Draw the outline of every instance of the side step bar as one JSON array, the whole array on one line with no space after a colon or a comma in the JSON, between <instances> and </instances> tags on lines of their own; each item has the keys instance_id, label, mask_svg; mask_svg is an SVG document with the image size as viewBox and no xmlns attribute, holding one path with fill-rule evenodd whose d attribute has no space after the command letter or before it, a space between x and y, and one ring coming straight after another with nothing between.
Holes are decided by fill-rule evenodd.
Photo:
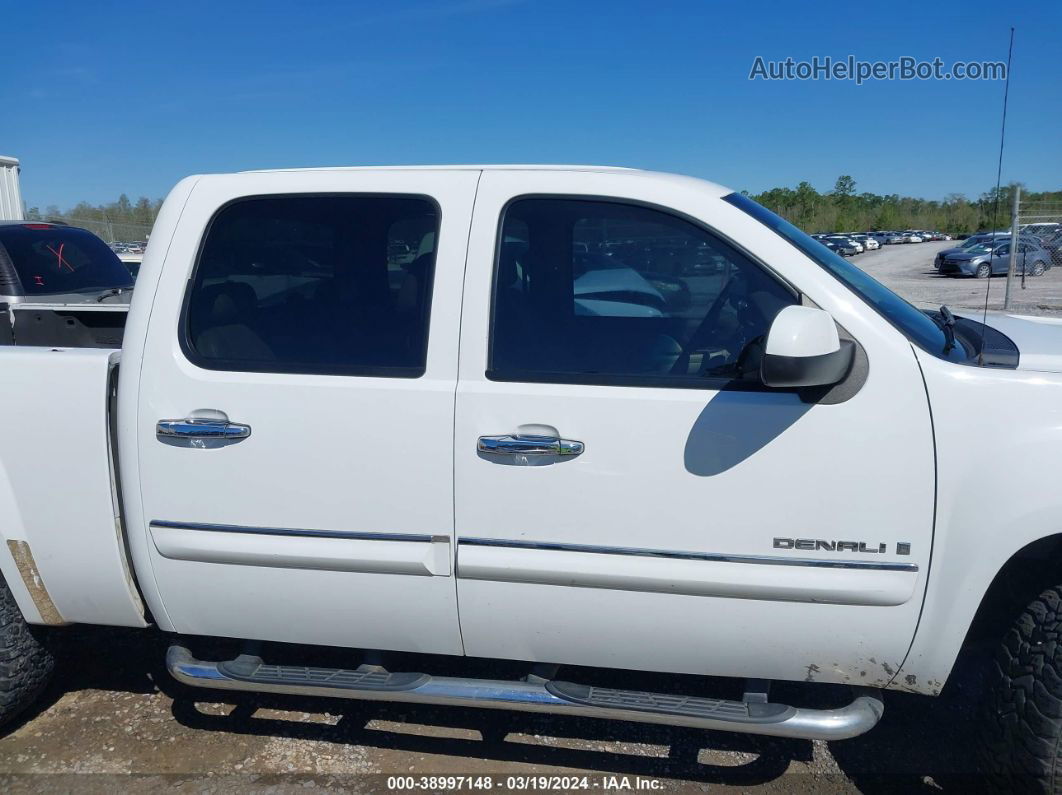
<instances>
[{"instance_id":1,"label":"side step bar","mask_svg":"<svg viewBox=\"0 0 1062 795\"><path fill-rule=\"evenodd\" d=\"M807 739L836 740L859 736L875 726L884 712L880 692L865 688L856 689L854 700L845 707L826 710L798 708L786 705L671 695L594 687L559 681L511 681L441 677L415 673L389 673L371 665L352 670L264 664L259 657L243 655L232 661L212 662L196 660L187 648L173 644L165 655L168 672L183 684L214 689L279 693L308 696L503 709L598 718Z\"/></svg>"}]
</instances>

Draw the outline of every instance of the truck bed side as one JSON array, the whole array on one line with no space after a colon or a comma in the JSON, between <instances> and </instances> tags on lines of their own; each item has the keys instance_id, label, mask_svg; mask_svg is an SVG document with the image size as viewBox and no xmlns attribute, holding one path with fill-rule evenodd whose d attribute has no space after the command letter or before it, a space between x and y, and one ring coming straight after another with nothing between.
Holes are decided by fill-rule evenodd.
<instances>
[{"instance_id":1,"label":"truck bed side","mask_svg":"<svg viewBox=\"0 0 1062 795\"><path fill-rule=\"evenodd\" d=\"M78 622L126 626L146 626L144 611L127 565L117 500L109 419L113 377L120 353L111 350L0 347L0 366L7 388L0 392L0 416L4 417L0 464L0 568L29 622L52 624Z\"/></svg>"}]
</instances>

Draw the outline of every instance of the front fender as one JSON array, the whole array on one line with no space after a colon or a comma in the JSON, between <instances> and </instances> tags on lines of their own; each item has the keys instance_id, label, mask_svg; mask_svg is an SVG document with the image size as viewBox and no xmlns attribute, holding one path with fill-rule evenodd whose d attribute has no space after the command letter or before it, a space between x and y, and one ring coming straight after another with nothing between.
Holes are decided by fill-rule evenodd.
<instances>
[{"instance_id":1,"label":"front fender","mask_svg":"<svg viewBox=\"0 0 1062 795\"><path fill-rule=\"evenodd\" d=\"M924 608L911 649L892 685L916 692L937 694L946 681L981 601L998 572L1013 555L1031 543L1062 532L1062 490L1057 486L1062 467L1062 374L972 367L948 363L919 351L932 411L936 449L937 499L933 549Z\"/></svg>"}]
</instances>

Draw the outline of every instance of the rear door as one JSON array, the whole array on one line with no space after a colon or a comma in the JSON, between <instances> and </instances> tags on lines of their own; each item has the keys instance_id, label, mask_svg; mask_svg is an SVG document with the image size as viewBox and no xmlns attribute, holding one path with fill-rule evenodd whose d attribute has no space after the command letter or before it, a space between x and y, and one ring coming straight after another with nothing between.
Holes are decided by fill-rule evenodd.
<instances>
[{"instance_id":1,"label":"rear door","mask_svg":"<svg viewBox=\"0 0 1062 795\"><path fill-rule=\"evenodd\" d=\"M144 345L136 423L140 510L134 510L160 623L179 632L387 649L461 653L453 575L452 434L461 280L477 172L354 171L209 176L196 185L166 256ZM155 277L150 261L137 291L150 290Z\"/></svg>"},{"instance_id":2,"label":"rear door","mask_svg":"<svg viewBox=\"0 0 1062 795\"><path fill-rule=\"evenodd\" d=\"M713 185L657 175L560 171L483 173L469 247L455 435L458 586L465 653L552 662L770 678L886 683L904 657L916 625L931 544L934 481L932 435L924 386L909 342L796 249L724 200ZM843 389L805 399L791 390L765 390L756 379L759 346L776 312L798 301L824 307L860 345L859 365Z\"/></svg>"}]
</instances>

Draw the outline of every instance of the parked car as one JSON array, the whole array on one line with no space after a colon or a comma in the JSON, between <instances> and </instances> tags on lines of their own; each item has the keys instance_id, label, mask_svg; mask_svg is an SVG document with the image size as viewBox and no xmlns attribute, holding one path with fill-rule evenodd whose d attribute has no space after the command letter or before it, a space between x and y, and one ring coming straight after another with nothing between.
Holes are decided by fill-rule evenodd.
<instances>
[{"instance_id":1,"label":"parked car","mask_svg":"<svg viewBox=\"0 0 1062 795\"><path fill-rule=\"evenodd\" d=\"M119 259L129 272L134 281L136 280L143 260L143 254L123 253L118 254Z\"/></svg>"},{"instance_id":2,"label":"parked car","mask_svg":"<svg viewBox=\"0 0 1062 795\"><path fill-rule=\"evenodd\" d=\"M388 254L389 262L394 265L404 265L410 263L416 258L417 254L407 243L400 241L392 242L388 247Z\"/></svg>"},{"instance_id":3,"label":"parked car","mask_svg":"<svg viewBox=\"0 0 1062 795\"><path fill-rule=\"evenodd\" d=\"M964 253L977 246L986 245L993 245L1010 240L1010 232L1003 233L983 233L966 237L960 246L945 249L937 253L934 260L934 266L939 270L945 258L950 255ZM1035 247L1041 247L1041 241L1034 236L1020 233L1019 240Z\"/></svg>"},{"instance_id":4,"label":"parked car","mask_svg":"<svg viewBox=\"0 0 1062 795\"><path fill-rule=\"evenodd\" d=\"M1045 241L1043 245L1050 255L1053 266L1062 266L1062 232L1059 232Z\"/></svg>"},{"instance_id":5,"label":"parked car","mask_svg":"<svg viewBox=\"0 0 1062 795\"><path fill-rule=\"evenodd\" d=\"M934 267L939 270L945 258L950 255L957 254L963 254L976 247L984 245L987 243L999 243L1001 239L989 236L975 235L965 239L960 246L953 247L941 250L936 255L934 259Z\"/></svg>"},{"instance_id":6,"label":"parked car","mask_svg":"<svg viewBox=\"0 0 1062 795\"><path fill-rule=\"evenodd\" d=\"M1024 225L1020 229L1021 232L1038 237L1042 240L1046 240L1052 237L1062 229L1062 224L1055 222L1043 222Z\"/></svg>"},{"instance_id":7,"label":"parked car","mask_svg":"<svg viewBox=\"0 0 1062 795\"><path fill-rule=\"evenodd\" d=\"M863 245L854 239L841 235L830 235L826 239L833 242L838 245L838 250L847 255L851 255L863 253L865 249Z\"/></svg>"},{"instance_id":8,"label":"parked car","mask_svg":"<svg viewBox=\"0 0 1062 795\"><path fill-rule=\"evenodd\" d=\"M1011 244L1009 240L998 244L983 243L944 257L939 268L940 273L945 274L973 276L980 278L987 278L992 275L1005 274L1009 271ZM1017 272L1033 276L1040 276L1051 267L1051 255L1046 249L1026 242L1019 241L1016 268Z\"/></svg>"},{"instance_id":9,"label":"parked car","mask_svg":"<svg viewBox=\"0 0 1062 795\"><path fill-rule=\"evenodd\" d=\"M99 238L87 230L62 224L28 221L0 221L0 303L11 304L25 303L74 304L94 303L101 296L110 296L115 290L124 291L132 287L133 281L115 253Z\"/></svg>"},{"instance_id":10,"label":"parked car","mask_svg":"<svg viewBox=\"0 0 1062 795\"><path fill-rule=\"evenodd\" d=\"M851 239L861 244L865 250L875 250L881 247L877 239L867 234L858 233L847 236Z\"/></svg>"},{"instance_id":11,"label":"parked car","mask_svg":"<svg viewBox=\"0 0 1062 795\"><path fill-rule=\"evenodd\" d=\"M900 244L909 242L906 235L901 232L890 232L885 234L885 238L884 240L885 244Z\"/></svg>"},{"instance_id":12,"label":"parked car","mask_svg":"<svg viewBox=\"0 0 1062 795\"><path fill-rule=\"evenodd\" d=\"M844 238L838 238L832 236L822 238L818 241L829 249L843 256L851 256L857 254L858 250L852 242Z\"/></svg>"},{"instance_id":13,"label":"parked car","mask_svg":"<svg viewBox=\"0 0 1062 795\"><path fill-rule=\"evenodd\" d=\"M829 741L864 734L883 717L883 689L935 696L944 688L965 641L994 640L1005 663L986 671L983 688L950 691L960 698L978 694L984 764L1002 777L1047 787L1062 764L1062 716L1046 706L1062 664L1055 609L1062 597L1058 422L1062 370L1062 326L1040 318L920 311L750 198L710 183L648 172L591 168L316 169L198 176L178 183L160 210L120 348L67 346L62 322L50 344L0 346L3 487L0 556L0 720L10 721L42 692L63 645L46 643L32 625L156 626L169 637L164 668L187 687L276 694L527 711ZM640 260L581 271L577 243L613 238L659 264L677 241L724 259L723 271L698 275L685 311L670 307ZM398 238L420 254L396 266L387 251ZM351 662L322 663L314 648L341 647ZM1004 424L982 420L1014 405ZM509 661L486 668L465 658Z\"/></svg>"},{"instance_id":14,"label":"parked car","mask_svg":"<svg viewBox=\"0 0 1062 795\"><path fill-rule=\"evenodd\" d=\"M907 243L920 243L924 241L920 233L912 230L908 230L901 233L902 242Z\"/></svg>"}]
</instances>

